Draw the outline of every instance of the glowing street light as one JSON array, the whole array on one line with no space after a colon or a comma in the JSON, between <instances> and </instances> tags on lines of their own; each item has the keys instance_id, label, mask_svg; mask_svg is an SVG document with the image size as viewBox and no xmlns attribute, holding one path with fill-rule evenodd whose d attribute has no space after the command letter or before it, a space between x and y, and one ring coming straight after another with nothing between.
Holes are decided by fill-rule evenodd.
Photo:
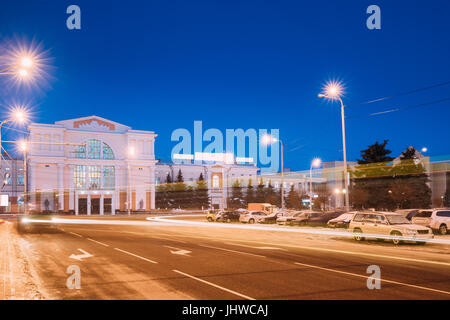
<instances>
[{"instance_id":1,"label":"glowing street light","mask_svg":"<svg viewBox=\"0 0 450 320\"><path fill-rule=\"evenodd\" d=\"M271 135L267 134L264 134L261 139L263 144L268 145L278 142L280 143L281 149L281 208L283 209L285 208L284 193L284 147L282 141Z\"/></svg>"},{"instance_id":2,"label":"glowing street light","mask_svg":"<svg viewBox=\"0 0 450 320\"><path fill-rule=\"evenodd\" d=\"M344 185L345 187L343 191L345 191L345 206L347 213L349 210L349 202L348 183L348 179L347 175L348 175L346 155L346 149L345 126L345 122L344 105L341 97L343 94L343 85L339 82L333 81L327 83L324 87L323 93L318 94L318 98L327 98L331 100L338 100L341 105L341 117L342 127L343 149L344 171Z\"/></svg>"},{"instance_id":3,"label":"glowing street light","mask_svg":"<svg viewBox=\"0 0 450 320\"><path fill-rule=\"evenodd\" d=\"M320 158L316 158L311 162L310 171L310 189L309 196L310 204L309 202L310 210L312 210L312 175L312 168L315 167L315 168L320 167L321 163L321 159Z\"/></svg>"}]
</instances>

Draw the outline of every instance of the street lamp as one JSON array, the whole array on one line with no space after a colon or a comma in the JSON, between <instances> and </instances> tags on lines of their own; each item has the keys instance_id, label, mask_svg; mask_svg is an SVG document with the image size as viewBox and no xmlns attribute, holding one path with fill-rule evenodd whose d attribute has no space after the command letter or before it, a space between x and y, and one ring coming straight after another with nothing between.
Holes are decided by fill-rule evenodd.
<instances>
[{"instance_id":1,"label":"street lamp","mask_svg":"<svg viewBox=\"0 0 450 320\"><path fill-rule=\"evenodd\" d=\"M19 75L21 79L22 78L27 78L32 67L36 65L36 58L32 56L28 55L20 57L19 57L15 59L14 64L5 68L1 70L0 71L0 75Z\"/></svg>"},{"instance_id":2,"label":"street lamp","mask_svg":"<svg viewBox=\"0 0 450 320\"><path fill-rule=\"evenodd\" d=\"M23 195L24 207L24 214L27 214L28 197L28 193L27 191L28 187L27 172L27 155L28 145L26 141L24 140L19 143L19 147L22 152L23 152L24 158L24 191Z\"/></svg>"},{"instance_id":3,"label":"street lamp","mask_svg":"<svg viewBox=\"0 0 450 320\"><path fill-rule=\"evenodd\" d=\"M320 158L316 158L311 162L310 171L310 191L309 196L310 200L309 207L310 205L310 210L312 210L312 168L315 167L319 167L321 163L321 159Z\"/></svg>"},{"instance_id":4,"label":"street lamp","mask_svg":"<svg viewBox=\"0 0 450 320\"><path fill-rule=\"evenodd\" d=\"M341 105L341 117L342 127L343 149L344 171L345 207L347 212L349 211L349 197L347 176L348 172L347 168L346 151L345 125L345 121L344 106L343 102L341 98L343 91L342 85L338 82L328 82L324 88L324 93L318 94L318 98L327 98L333 100L338 100Z\"/></svg>"},{"instance_id":5,"label":"street lamp","mask_svg":"<svg viewBox=\"0 0 450 320\"><path fill-rule=\"evenodd\" d=\"M281 147L281 208L285 210L284 191L284 165L283 161L284 153L284 148L283 144L281 140L276 138L271 135L267 134L265 134L262 138L262 143L268 145L274 143L279 142Z\"/></svg>"},{"instance_id":6,"label":"street lamp","mask_svg":"<svg viewBox=\"0 0 450 320\"><path fill-rule=\"evenodd\" d=\"M8 123L9 122L14 122L22 124L26 122L27 116L27 114L24 108L14 108L10 113L9 117L6 119L2 121L0 121L0 167L1 169L2 153L3 149L2 144L2 139L1 130L4 124Z\"/></svg>"}]
</instances>

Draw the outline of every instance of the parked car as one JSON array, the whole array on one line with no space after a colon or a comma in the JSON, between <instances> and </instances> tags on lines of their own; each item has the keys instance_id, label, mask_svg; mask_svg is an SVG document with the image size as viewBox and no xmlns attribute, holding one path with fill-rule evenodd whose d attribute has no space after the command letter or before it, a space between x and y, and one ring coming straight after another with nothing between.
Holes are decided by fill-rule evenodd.
<instances>
[{"instance_id":1,"label":"parked car","mask_svg":"<svg viewBox=\"0 0 450 320\"><path fill-rule=\"evenodd\" d=\"M353 212L348 212L342 214L337 217L332 219L327 222L327 225L332 228L347 228L355 213Z\"/></svg>"},{"instance_id":2,"label":"parked car","mask_svg":"<svg viewBox=\"0 0 450 320\"><path fill-rule=\"evenodd\" d=\"M252 224L256 222L261 223L259 222L264 222L267 216L267 214L261 211L250 211L247 213L241 214L239 220L240 222L244 223L248 223Z\"/></svg>"},{"instance_id":3,"label":"parked car","mask_svg":"<svg viewBox=\"0 0 450 320\"><path fill-rule=\"evenodd\" d=\"M395 211L397 213L399 213L403 215L409 220L411 221L412 217L413 217L422 209L400 209Z\"/></svg>"},{"instance_id":4,"label":"parked car","mask_svg":"<svg viewBox=\"0 0 450 320\"><path fill-rule=\"evenodd\" d=\"M430 228L434 231L438 231L439 233L443 235L447 234L450 227L450 209L444 209L437 209L421 210L413 216L411 221L415 224L423 225Z\"/></svg>"},{"instance_id":5,"label":"parked car","mask_svg":"<svg viewBox=\"0 0 450 320\"><path fill-rule=\"evenodd\" d=\"M404 237L413 238L416 243L424 244L426 239L431 239L434 237L431 229L424 226L413 224L402 215L397 213L389 212L361 212L355 213L352 220L349 225L349 230L355 234L355 240L360 241L366 238L373 238L377 239L376 235L393 236L392 241L395 245L400 243L403 241L398 237Z\"/></svg>"},{"instance_id":6,"label":"parked car","mask_svg":"<svg viewBox=\"0 0 450 320\"><path fill-rule=\"evenodd\" d=\"M327 212L319 212L317 215L315 212L308 215L306 222L306 224L311 225L324 225L330 220L337 217L342 214L342 211L329 211Z\"/></svg>"},{"instance_id":7,"label":"parked car","mask_svg":"<svg viewBox=\"0 0 450 320\"><path fill-rule=\"evenodd\" d=\"M282 216L279 216L276 220L277 224L281 224L279 225L285 224L289 224L289 222L297 218L301 218L305 217L305 212L301 211L294 211L296 212L291 212L286 214Z\"/></svg>"},{"instance_id":8,"label":"parked car","mask_svg":"<svg viewBox=\"0 0 450 320\"><path fill-rule=\"evenodd\" d=\"M224 211L222 212L216 216L216 221L228 222L239 221L239 220L241 213L238 211Z\"/></svg>"},{"instance_id":9,"label":"parked car","mask_svg":"<svg viewBox=\"0 0 450 320\"><path fill-rule=\"evenodd\" d=\"M209 209L206 215L206 220L210 222L211 222L215 221L216 217L216 216L220 211L221 210L212 209L210 211Z\"/></svg>"}]
</instances>

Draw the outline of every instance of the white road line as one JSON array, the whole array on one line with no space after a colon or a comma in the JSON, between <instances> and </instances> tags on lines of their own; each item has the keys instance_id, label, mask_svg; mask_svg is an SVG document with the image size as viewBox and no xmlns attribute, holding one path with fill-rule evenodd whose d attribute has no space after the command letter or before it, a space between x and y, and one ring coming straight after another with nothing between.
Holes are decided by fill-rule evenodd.
<instances>
[{"instance_id":1,"label":"white road line","mask_svg":"<svg viewBox=\"0 0 450 320\"><path fill-rule=\"evenodd\" d=\"M259 257L266 258L266 256L264 256L256 254L250 253L239 251L228 249L217 247L205 245L200 245L198 246L205 247L220 250L236 253L248 255Z\"/></svg>"},{"instance_id":2,"label":"white road line","mask_svg":"<svg viewBox=\"0 0 450 320\"><path fill-rule=\"evenodd\" d=\"M196 277L177 270L171 270L173 271L180 274L190 278L201 282L217 288L222 290L233 294L248 300L255 300L255 299L237 292L223 287L210 282Z\"/></svg>"},{"instance_id":3,"label":"white road line","mask_svg":"<svg viewBox=\"0 0 450 320\"><path fill-rule=\"evenodd\" d=\"M124 250L122 250L118 248L113 248L116 250L130 255L141 259L151 263L157 264L158 262L145 258L129 252Z\"/></svg>"},{"instance_id":4,"label":"white road line","mask_svg":"<svg viewBox=\"0 0 450 320\"><path fill-rule=\"evenodd\" d=\"M73 232L69 232L69 233L79 237L84 237L81 235Z\"/></svg>"},{"instance_id":5,"label":"white road line","mask_svg":"<svg viewBox=\"0 0 450 320\"><path fill-rule=\"evenodd\" d=\"M276 247L260 246L252 246L240 244L230 243L232 242L226 242L226 244L238 246L251 248L253 249L270 250L279 250L286 251L286 249Z\"/></svg>"},{"instance_id":6,"label":"white road line","mask_svg":"<svg viewBox=\"0 0 450 320\"><path fill-rule=\"evenodd\" d=\"M369 276L362 275L338 270L327 268L317 266L295 262L296 265L304 266L306 267L318 269L336 273L344 274L367 279ZM396 284L404 286L411 287L424 290L441 293L443 294L450 295L450 292L431 288L415 285L396 281L383 279L379 279L382 281L389 283Z\"/></svg>"},{"instance_id":7,"label":"white road line","mask_svg":"<svg viewBox=\"0 0 450 320\"><path fill-rule=\"evenodd\" d=\"M95 240L90 238L87 238L87 240L97 243L106 247L109 247L109 245Z\"/></svg>"}]
</instances>

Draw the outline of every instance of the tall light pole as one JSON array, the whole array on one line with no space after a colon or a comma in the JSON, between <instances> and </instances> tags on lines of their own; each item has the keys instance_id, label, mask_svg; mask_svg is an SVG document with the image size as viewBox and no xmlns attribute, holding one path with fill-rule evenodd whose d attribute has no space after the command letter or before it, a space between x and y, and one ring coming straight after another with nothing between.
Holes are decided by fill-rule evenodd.
<instances>
[{"instance_id":1,"label":"tall light pole","mask_svg":"<svg viewBox=\"0 0 450 320\"><path fill-rule=\"evenodd\" d=\"M310 184L309 201L310 199L309 206L311 211L312 209L312 200L313 196L312 191L312 168L315 167L319 167L321 163L321 159L317 158L316 158L311 162L310 171Z\"/></svg>"},{"instance_id":2,"label":"tall light pole","mask_svg":"<svg viewBox=\"0 0 450 320\"><path fill-rule=\"evenodd\" d=\"M22 141L19 145L20 148L23 153L24 159L24 193L23 197L24 205L24 214L27 214L28 196L28 188L27 169L27 152L28 146L26 141Z\"/></svg>"},{"instance_id":3,"label":"tall light pole","mask_svg":"<svg viewBox=\"0 0 450 320\"><path fill-rule=\"evenodd\" d=\"M16 107L11 110L9 118L0 122L0 169L2 166L2 153L3 155L2 139L1 130L4 124L9 123L7 122L25 123L27 116L24 108L22 108Z\"/></svg>"},{"instance_id":4,"label":"tall light pole","mask_svg":"<svg viewBox=\"0 0 450 320\"><path fill-rule=\"evenodd\" d=\"M285 210L284 191L284 147L282 141L268 134L267 134L263 136L262 141L264 144L268 145L274 143L279 142L281 147L281 208Z\"/></svg>"},{"instance_id":5,"label":"tall light pole","mask_svg":"<svg viewBox=\"0 0 450 320\"><path fill-rule=\"evenodd\" d=\"M324 94L319 94L318 97L321 98L327 98L333 100L338 100L341 105L341 115L342 129L343 149L344 171L344 180L345 208L348 213L349 210L349 199L348 180L348 176L347 178L348 172L347 166L346 151L346 147L345 124L345 119L344 106L343 102L341 98L342 92L342 86L338 83L330 83L326 85Z\"/></svg>"}]
</instances>

